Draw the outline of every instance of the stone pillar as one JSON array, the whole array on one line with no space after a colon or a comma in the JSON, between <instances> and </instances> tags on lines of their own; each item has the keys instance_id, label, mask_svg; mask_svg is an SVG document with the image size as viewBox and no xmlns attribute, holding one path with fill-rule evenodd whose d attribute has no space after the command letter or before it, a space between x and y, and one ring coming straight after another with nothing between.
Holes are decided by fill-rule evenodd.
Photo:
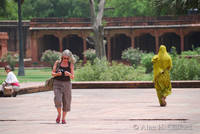
<instances>
[{"instance_id":1,"label":"stone pillar","mask_svg":"<svg viewBox=\"0 0 200 134\"><path fill-rule=\"evenodd\" d=\"M19 55L19 30L17 28L16 37L16 51Z\"/></svg>"},{"instance_id":2,"label":"stone pillar","mask_svg":"<svg viewBox=\"0 0 200 134\"><path fill-rule=\"evenodd\" d=\"M0 55L1 53L0 58L4 55L7 54L8 50L7 49L7 40L9 39L8 34L7 32L0 32L0 48L1 46L0 52L1 50Z\"/></svg>"},{"instance_id":3,"label":"stone pillar","mask_svg":"<svg viewBox=\"0 0 200 134\"><path fill-rule=\"evenodd\" d=\"M87 49L87 46L86 37L83 37L83 51L84 53ZM86 59L87 60L85 56L83 54L83 62L86 63Z\"/></svg>"},{"instance_id":4,"label":"stone pillar","mask_svg":"<svg viewBox=\"0 0 200 134\"><path fill-rule=\"evenodd\" d=\"M135 48L135 37L132 33L131 38L131 47L134 48Z\"/></svg>"},{"instance_id":5,"label":"stone pillar","mask_svg":"<svg viewBox=\"0 0 200 134\"><path fill-rule=\"evenodd\" d=\"M62 42L63 38L61 37L59 37L59 44L60 52L64 51L63 50L63 46Z\"/></svg>"},{"instance_id":6,"label":"stone pillar","mask_svg":"<svg viewBox=\"0 0 200 134\"><path fill-rule=\"evenodd\" d=\"M184 51L184 35L182 30L181 28L180 35L180 43L181 47L180 45L181 51Z\"/></svg>"},{"instance_id":7,"label":"stone pillar","mask_svg":"<svg viewBox=\"0 0 200 134\"><path fill-rule=\"evenodd\" d=\"M159 36L157 31L155 31L155 41L156 39L155 43L156 41L155 45L156 53L158 53L159 49Z\"/></svg>"},{"instance_id":8,"label":"stone pillar","mask_svg":"<svg viewBox=\"0 0 200 134\"><path fill-rule=\"evenodd\" d=\"M34 32L32 32L31 41L31 47L32 53L31 51L32 58L32 62L38 62L38 49L37 40L36 33Z\"/></svg>"},{"instance_id":9,"label":"stone pillar","mask_svg":"<svg viewBox=\"0 0 200 134\"><path fill-rule=\"evenodd\" d=\"M7 49L7 40L5 39L0 39L1 44L0 42L1 46L1 56L0 57L1 57L6 54L7 54L8 50Z\"/></svg>"},{"instance_id":10,"label":"stone pillar","mask_svg":"<svg viewBox=\"0 0 200 134\"><path fill-rule=\"evenodd\" d=\"M68 50L70 48L69 37L69 35L67 35L65 36L66 40L66 44L63 44L67 46L65 46Z\"/></svg>"},{"instance_id":11,"label":"stone pillar","mask_svg":"<svg viewBox=\"0 0 200 134\"><path fill-rule=\"evenodd\" d=\"M27 33L26 47L26 56L27 58L31 58L32 54L31 56L31 35L29 30Z\"/></svg>"},{"instance_id":12,"label":"stone pillar","mask_svg":"<svg viewBox=\"0 0 200 134\"><path fill-rule=\"evenodd\" d=\"M107 52L108 60L110 63L112 59L111 58L111 41L109 40L111 40L110 36L107 36Z\"/></svg>"}]
</instances>

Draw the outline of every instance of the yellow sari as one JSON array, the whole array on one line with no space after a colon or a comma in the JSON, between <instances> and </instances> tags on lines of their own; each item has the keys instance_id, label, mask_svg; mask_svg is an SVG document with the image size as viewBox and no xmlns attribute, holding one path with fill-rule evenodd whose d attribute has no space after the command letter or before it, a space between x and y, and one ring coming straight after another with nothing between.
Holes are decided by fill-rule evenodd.
<instances>
[{"instance_id":1,"label":"yellow sari","mask_svg":"<svg viewBox=\"0 0 200 134\"><path fill-rule=\"evenodd\" d=\"M169 95L171 94L171 90L172 88L170 78L169 72L172 67L172 62L171 58L168 53L167 54L166 47L163 45L161 45L157 56L156 54L152 59L153 64L154 80L154 85L156 89L158 98L161 106L165 106L166 105L165 98Z\"/></svg>"}]
</instances>

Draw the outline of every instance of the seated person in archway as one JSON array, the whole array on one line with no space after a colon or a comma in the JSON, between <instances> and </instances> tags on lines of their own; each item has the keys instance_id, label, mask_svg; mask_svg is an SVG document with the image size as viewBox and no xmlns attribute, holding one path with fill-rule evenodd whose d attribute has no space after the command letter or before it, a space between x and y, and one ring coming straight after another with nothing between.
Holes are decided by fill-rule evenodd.
<instances>
[{"instance_id":1,"label":"seated person in archway","mask_svg":"<svg viewBox=\"0 0 200 134\"><path fill-rule=\"evenodd\" d=\"M18 90L19 92L20 87L19 82L15 74L11 71L11 68L8 64L6 67L5 65L5 70L7 74L6 80L2 83L2 86L0 90L2 91L4 96L7 96L9 93L9 97L11 94L11 96L16 97Z\"/></svg>"}]
</instances>

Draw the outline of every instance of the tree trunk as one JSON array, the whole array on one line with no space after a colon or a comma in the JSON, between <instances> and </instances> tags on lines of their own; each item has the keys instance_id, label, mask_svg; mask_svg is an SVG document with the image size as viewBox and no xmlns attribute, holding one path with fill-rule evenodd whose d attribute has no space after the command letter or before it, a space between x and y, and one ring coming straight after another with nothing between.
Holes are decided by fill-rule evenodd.
<instances>
[{"instance_id":1,"label":"tree trunk","mask_svg":"<svg viewBox=\"0 0 200 134\"><path fill-rule=\"evenodd\" d=\"M102 20L104 11L105 0L99 0L98 7L98 12L96 13L95 9L95 5L94 0L89 0L90 6L91 18L93 31L94 33L94 38L93 36L95 47L96 53L98 58L102 59L102 58L106 56L105 51L105 44L103 43L104 37L104 28L102 24Z\"/></svg>"}]
</instances>

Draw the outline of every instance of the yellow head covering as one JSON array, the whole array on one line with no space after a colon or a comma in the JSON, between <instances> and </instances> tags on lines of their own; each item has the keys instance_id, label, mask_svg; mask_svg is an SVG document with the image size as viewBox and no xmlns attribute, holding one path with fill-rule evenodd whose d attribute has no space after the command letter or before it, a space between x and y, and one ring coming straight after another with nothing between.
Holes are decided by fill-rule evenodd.
<instances>
[{"instance_id":1,"label":"yellow head covering","mask_svg":"<svg viewBox=\"0 0 200 134\"><path fill-rule=\"evenodd\" d=\"M166 69L170 70L172 67L172 61L170 56L167 52L166 47L163 45L161 45L158 53L158 57L160 62L160 65L161 69L165 70Z\"/></svg>"},{"instance_id":2,"label":"yellow head covering","mask_svg":"<svg viewBox=\"0 0 200 134\"><path fill-rule=\"evenodd\" d=\"M161 73L167 69L168 70L170 70L172 67L172 61L170 56L167 52L166 47L163 45L161 45L159 50L158 55L155 55L152 60L153 64L154 79L154 81L156 77Z\"/></svg>"}]
</instances>

